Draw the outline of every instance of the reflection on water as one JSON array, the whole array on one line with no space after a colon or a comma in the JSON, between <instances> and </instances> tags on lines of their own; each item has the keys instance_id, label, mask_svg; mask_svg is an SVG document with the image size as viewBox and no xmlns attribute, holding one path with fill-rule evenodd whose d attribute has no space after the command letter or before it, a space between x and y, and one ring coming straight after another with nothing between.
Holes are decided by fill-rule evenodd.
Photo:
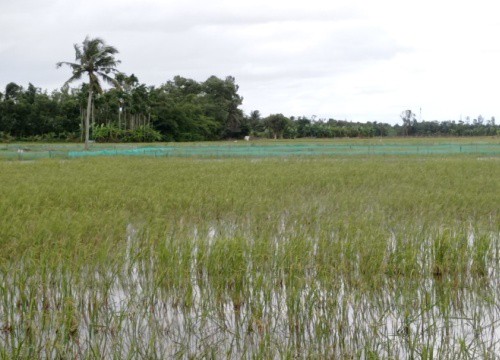
<instances>
[{"instance_id":1,"label":"reflection on water","mask_svg":"<svg viewBox=\"0 0 500 360\"><path fill-rule=\"evenodd\" d=\"M324 249L317 239L307 239L290 247L285 238L273 239L271 254L260 253L257 244L220 240L218 229L195 230L192 241L164 243L161 249L142 244L137 230L129 224L123 262L100 269L86 269L77 276L66 268L24 277L22 267L2 275L0 313L0 353L8 357L58 357L124 358L133 354L142 358L192 357L245 358L255 356L265 358L304 357L368 357L375 355L384 358L450 358L454 357L491 358L500 353L500 320L497 245L498 239L492 235L487 247L488 271L480 276L474 272L474 259L468 259L466 268L458 278L452 273L401 274L380 276L363 273L361 263L354 264L347 275L344 268L326 274L315 261L301 262L308 253L312 260L324 255ZM384 260L388 264L404 242L395 236L386 241ZM422 265L440 258L439 246L435 244L432 257L428 247L416 258ZM337 258L355 262L367 261L362 254L345 252ZM464 240L471 250L477 241L470 233ZM398 261L408 261L400 255Z\"/></svg>"}]
</instances>

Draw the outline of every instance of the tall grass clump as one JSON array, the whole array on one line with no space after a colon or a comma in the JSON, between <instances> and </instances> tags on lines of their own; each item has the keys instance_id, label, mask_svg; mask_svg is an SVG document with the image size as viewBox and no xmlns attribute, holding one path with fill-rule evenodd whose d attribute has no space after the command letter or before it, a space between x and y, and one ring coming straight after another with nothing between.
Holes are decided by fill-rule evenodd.
<instances>
[{"instance_id":1,"label":"tall grass clump","mask_svg":"<svg viewBox=\"0 0 500 360\"><path fill-rule=\"evenodd\" d=\"M496 157L482 158L471 156L429 157L417 156L395 157L328 157L252 159L100 158L0 163L0 358L444 358L494 358L499 351L499 243L500 163Z\"/></svg>"}]
</instances>

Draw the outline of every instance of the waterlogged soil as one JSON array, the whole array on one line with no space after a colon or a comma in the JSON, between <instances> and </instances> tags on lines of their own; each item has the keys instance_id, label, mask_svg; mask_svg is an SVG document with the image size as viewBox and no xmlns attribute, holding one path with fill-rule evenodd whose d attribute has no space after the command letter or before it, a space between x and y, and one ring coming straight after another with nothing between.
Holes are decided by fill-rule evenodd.
<instances>
[{"instance_id":1,"label":"waterlogged soil","mask_svg":"<svg viewBox=\"0 0 500 360\"><path fill-rule=\"evenodd\" d=\"M69 269L59 268L45 274L38 273L22 278L23 264L11 274L2 273L2 288L0 349L6 357L39 358L71 357L76 358L124 358L132 356L151 358L252 358L368 357L395 358L494 358L500 351L500 331L498 237L491 233L485 256L488 262L480 275L473 269L476 265L470 258L458 274L439 272L409 276L403 274L404 259L398 251L401 242L394 238L387 239L384 262L389 263L399 256L397 267L383 275L364 273L361 254L344 252L339 258L351 256L352 268L325 273L314 260L321 257L321 241L313 238L300 242L278 236L269 245L268 263L262 263L256 243L227 242L228 228L222 230L212 227L204 234L195 229L192 238L184 242L169 241L161 245L163 250L144 245L141 233L129 223L123 263L103 269L84 268L77 276ZM419 258L421 269L435 261L436 254L424 253ZM471 233L464 240L470 251L474 250L475 234ZM284 250L289 246L302 248L304 253ZM282 223L282 235L286 233L286 224ZM230 268L225 268L224 261L230 262Z\"/></svg>"}]
</instances>

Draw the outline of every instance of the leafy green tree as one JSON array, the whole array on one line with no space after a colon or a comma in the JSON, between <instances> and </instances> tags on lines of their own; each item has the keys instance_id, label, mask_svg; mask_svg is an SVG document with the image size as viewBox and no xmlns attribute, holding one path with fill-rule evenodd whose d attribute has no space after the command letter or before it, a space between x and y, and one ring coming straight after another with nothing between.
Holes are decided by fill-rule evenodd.
<instances>
[{"instance_id":1,"label":"leafy green tree","mask_svg":"<svg viewBox=\"0 0 500 360\"><path fill-rule=\"evenodd\" d=\"M81 107L79 97L81 96L79 90L76 89L71 91L67 88L65 88L60 91L53 91L50 97L56 110L54 121L57 125L61 132L57 135L66 140L73 140L77 139L77 133L80 132L81 112Z\"/></svg>"},{"instance_id":2,"label":"leafy green tree","mask_svg":"<svg viewBox=\"0 0 500 360\"><path fill-rule=\"evenodd\" d=\"M298 117L298 118L295 122L297 126L297 136L300 137L310 137L311 135L311 121L305 117Z\"/></svg>"},{"instance_id":3,"label":"leafy green tree","mask_svg":"<svg viewBox=\"0 0 500 360\"><path fill-rule=\"evenodd\" d=\"M65 82L65 86L74 81L80 80L84 76L88 76L89 82L87 108L85 123L85 150L89 149L89 137L90 119L93 95L94 91L100 93L103 91L100 83L100 78L106 82L115 86L119 87L118 82L109 74L117 74L118 70L116 68L120 61L115 59L114 55L118 53L117 49L106 44L102 39L98 38L91 39L87 36L81 46L77 44L74 45L76 63L66 62L58 62L57 65L58 68L64 65L68 66L72 69L73 75Z\"/></svg>"},{"instance_id":4,"label":"leafy green tree","mask_svg":"<svg viewBox=\"0 0 500 360\"><path fill-rule=\"evenodd\" d=\"M207 115L208 99L202 88L201 84L191 79L176 76L172 81L169 81L157 89L152 89L150 93L150 102L152 109L153 124L164 136L167 140L184 141L215 140L219 138L220 128L220 124L216 122L212 116Z\"/></svg>"},{"instance_id":5,"label":"leafy green tree","mask_svg":"<svg viewBox=\"0 0 500 360\"><path fill-rule=\"evenodd\" d=\"M11 82L6 85L5 92L5 100L10 100L16 102L18 99L23 90L22 86L20 86L13 82Z\"/></svg>"},{"instance_id":6,"label":"leafy green tree","mask_svg":"<svg viewBox=\"0 0 500 360\"><path fill-rule=\"evenodd\" d=\"M161 132L167 140L184 141L217 140L226 137L240 137L248 134L249 130L242 112L238 107L243 99L237 93L238 87L235 83L233 77L227 77L223 80L211 75L204 83L199 83L194 80L176 76L173 80L169 81L157 89L150 89L148 103L151 109L151 115L155 128Z\"/></svg>"},{"instance_id":7,"label":"leafy green tree","mask_svg":"<svg viewBox=\"0 0 500 360\"><path fill-rule=\"evenodd\" d=\"M115 78L121 87L114 89L115 94L118 101L118 128L122 129L122 123L124 124L123 128L127 129L127 122L130 128L134 128L135 122L134 123L137 107L134 100L138 99L136 94L134 97L138 87L143 88L138 91L145 93L146 85L139 85L139 80L133 73L129 76L120 72Z\"/></svg>"},{"instance_id":8,"label":"leafy green tree","mask_svg":"<svg viewBox=\"0 0 500 360\"><path fill-rule=\"evenodd\" d=\"M251 111L249 117L248 115L247 123L250 129L250 133L255 136L259 136L259 134L264 132L265 130L265 125L260 112L259 110L253 110L254 111Z\"/></svg>"},{"instance_id":9,"label":"leafy green tree","mask_svg":"<svg viewBox=\"0 0 500 360\"><path fill-rule=\"evenodd\" d=\"M281 138L283 138L283 134L290 120L282 114L278 114L274 114L270 115L264 120L267 128L271 132L274 139Z\"/></svg>"},{"instance_id":10,"label":"leafy green tree","mask_svg":"<svg viewBox=\"0 0 500 360\"><path fill-rule=\"evenodd\" d=\"M221 133L219 137L233 137L241 135L241 128L243 121L243 113L238 107L242 104L243 98L237 94L239 88L235 81L235 77L228 76L223 80L215 76L210 76L202 85L202 94L206 102L205 110L205 114L213 119L220 124Z\"/></svg>"}]
</instances>

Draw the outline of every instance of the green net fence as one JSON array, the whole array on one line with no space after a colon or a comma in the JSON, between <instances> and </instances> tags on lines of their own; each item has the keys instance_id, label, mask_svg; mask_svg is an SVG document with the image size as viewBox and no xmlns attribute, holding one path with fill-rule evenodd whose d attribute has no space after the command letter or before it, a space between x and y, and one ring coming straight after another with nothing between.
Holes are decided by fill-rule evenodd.
<instances>
[{"instance_id":1,"label":"green net fence","mask_svg":"<svg viewBox=\"0 0 500 360\"><path fill-rule=\"evenodd\" d=\"M29 147L18 145L0 146L0 158L16 160L33 160L45 158L73 158L111 156L138 156L171 157L218 158L245 157L272 157L295 156L338 156L361 155L430 155L475 154L495 156L500 154L500 143L474 143L468 144L460 143L438 144L383 144L379 145L373 144L368 145L327 143L323 144L303 143L272 144L268 143L220 144L211 145L207 144L152 146L142 146L138 147L123 145L95 148L88 151L74 150L75 145L45 146L33 146Z\"/></svg>"}]
</instances>

